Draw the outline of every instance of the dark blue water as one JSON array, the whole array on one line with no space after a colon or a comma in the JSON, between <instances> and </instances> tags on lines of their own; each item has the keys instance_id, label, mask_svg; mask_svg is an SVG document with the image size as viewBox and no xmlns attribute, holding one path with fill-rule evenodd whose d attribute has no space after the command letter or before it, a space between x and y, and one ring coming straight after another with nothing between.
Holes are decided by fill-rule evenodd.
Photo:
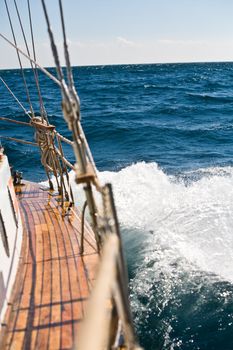
<instances>
[{"instance_id":1,"label":"dark blue water","mask_svg":"<svg viewBox=\"0 0 233 350\"><path fill-rule=\"evenodd\" d=\"M135 322L141 344L147 349L233 349L233 218L233 103L233 63L203 63L197 64L133 65L93 67L82 67L73 69L76 86L81 99L82 120L85 132L102 178L113 182L129 267L131 298ZM36 181L45 180L38 150L28 145L21 145L1 138L12 166L24 172L24 178ZM49 119L65 137L71 137L62 116L60 91L47 77L40 75L41 89ZM24 121L29 120L2 84L0 86L0 104L1 116ZM0 73L25 107L29 109L19 70L5 70ZM16 136L33 142L32 129L0 121L0 136ZM35 111L39 111L38 100L31 70L25 71ZM65 145L65 153L70 160L74 161L71 149Z\"/></svg>"}]
</instances>

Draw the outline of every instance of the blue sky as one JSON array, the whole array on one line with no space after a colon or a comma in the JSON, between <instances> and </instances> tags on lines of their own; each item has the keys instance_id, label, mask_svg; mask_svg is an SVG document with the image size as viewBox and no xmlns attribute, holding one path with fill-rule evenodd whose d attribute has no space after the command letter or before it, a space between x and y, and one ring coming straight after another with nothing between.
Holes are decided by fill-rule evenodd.
<instances>
[{"instance_id":1,"label":"blue sky","mask_svg":"<svg viewBox=\"0 0 233 350\"><path fill-rule=\"evenodd\" d=\"M233 0L81 0L63 0L72 65L135 63L188 62L201 61L233 61ZM53 65L41 4L39 0L31 0L37 50L40 63L46 66ZM0 38L0 68L17 67L17 58L13 49L9 47ZM62 43L57 0L47 0L48 7L59 50L61 51ZM0 31L11 39L9 27L3 0L0 0ZM13 0L7 0L12 12L19 44L23 49L23 43L13 5ZM17 0L26 28L28 27L26 0Z\"/></svg>"}]
</instances>

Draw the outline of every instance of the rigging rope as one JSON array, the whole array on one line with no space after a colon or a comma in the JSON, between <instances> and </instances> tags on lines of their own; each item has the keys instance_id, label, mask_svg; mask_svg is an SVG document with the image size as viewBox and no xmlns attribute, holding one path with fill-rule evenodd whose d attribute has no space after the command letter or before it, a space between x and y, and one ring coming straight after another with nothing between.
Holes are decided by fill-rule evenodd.
<instances>
[{"instance_id":1,"label":"rigging rope","mask_svg":"<svg viewBox=\"0 0 233 350\"><path fill-rule=\"evenodd\" d=\"M71 165L67 164L67 161L64 155L62 146L61 141L61 140L57 134L56 135L57 141L58 143L59 151L61 155L61 158L64 172L65 172L67 184L68 184L70 195L72 202L73 205L74 203L74 199L73 194L70 183L69 175L67 169L67 165L69 166ZM73 164L72 166L72 170L75 170Z\"/></svg>"},{"instance_id":2,"label":"rigging rope","mask_svg":"<svg viewBox=\"0 0 233 350\"><path fill-rule=\"evenodd\" d=\"M45 118L47 122L46 114L42 98L39 83L38 76L35 71L35 67L33 65L31 61L30 60L30 64L33 72L36 85L39 98L40 109L41 115L43 119ZM19 10L17 4L16 0L14 0L14 3L16 11L20 26L24 41L27 53L30 58L30 53L28 45L24 28L22 22Z\"/></svg>"},{"instance_id":3,"label":"rigging rope","mask_svg":"<svg viewBox=\"0 0 233 350\"><path fill-rule=\"evenodd\" d=\"M36 62L36 55L35 46L33 30L32 21L31 11L30 4L30 0L27 0L28 8L29 19L30 25L31 40L32 44L33 52L33 57ZM35 66L35 72L37 79L38 83L38 87L39 97L41 101L42 112L44 115L47 122L48 123L47 113L45 109L43 101L39 84L39 78L38 69L36 65Z\"/></svg>"},{"instance_id":4,"label":"rigging rope","mask_svg":"<svg viewBox=\"0 0 233 350\"><path fill-rule=\"evenodd\" d=\"M55 131L55 126L46 124L41 117L34 117L31 122L36 131L35 135L36 141L40 149L41 153L41 162L46 172L47 176L49 180L50 188L54 190L52 182L50 178L50 173L53 173L56 181L59 193L62 198L62 206L64 203L64 201L69 201L71 205L74 203L73 199L73 195L69 184L69 180L66 181L69 187L69 193L68 193L64 179L64 173L68 179L67 166L73 170L74 170L74 166L65 158L60 141L59 137ZM59 148L56 147L55 142L55 137L56 135L58 146Z\"/></svg>"},{"instance_id":5,"label":"rigging rope","mask_svg":"<svg viewBox=\"0 0 233 350\"><path fill-rule=\"evenodd\" d=\"M64 200L69 201L71 206L74 201L71 188L69 182L67 167L74 169L74 167L64 156L61 143L62 140L68 144L73 145L72 141L55 132L55 127L49 124L42 97L39 83L38 68L41 70L61 87L62 87L62 95L67 96L68 92L58 58L58 63L59 69L57 69L59 80L57 79L45 69L40 66L36 61L36 55L31 14L30 1L27 0L28 11L33 54L33 58L32 60L29 48L24 28L18 6L16 0L14 0L15 9L17 14L26 49L26 53L18 47L11 19L11 15L7 4L7 0L4 0L11 29L14 41L12 42L0 33L0 36L12 46L16 49L17 54L30 106L31 112L31 116L26 110L13 93L5 81L1 78L2 81L24 111L31 119L31 124L12 120L8 118L0 117L1 120L6 120L17 124L33 126L36 131L36 138L37 144L27 141L23 141L15 138L5 137L6 139L28 144L35 146L38 145L41 151L41 162L44 167L50 183L50 188L53 189L53 185L50 177L50 173L54 174L56 180L59 193L62 198L62 205L64 204ZM19 53L26 57L30 62L31 67L33 71L35 81L39 98L41 116L36 118L31 103L30 96ZM69 187L69 194L67 193L66 184L64 180L64 173L66 176L67 183ZM55 135L57 139L58 149L54 142ZM69 200L71 197L72 201Z\"/></svg>"},{"instance_id":6,"label":"rigging rope","mask_svg":"<svg viewBox=\"0 0 233 350\"><path fill-rule=\"evenodd\" d=\"M41 0L45 17L47 25L48 32L52 48L52 50L55 62L58 78L60 81L62 89L62 92L65 93L64 88L64 82L65 84L63 72L60 63L57 48L54 40L53 33L51 29L50 23L48 15L46 6L44 0Z\"/></svg>"},{"instance_id":7,"label":"rigging rope","mask_svg":"<svg viewBox=\"0 0 233 350\"><path fill-rule=\"evenodd\" d=\"M0 135L0 140L1 138L4 139L14 141L20 143L34 146L38 147L38 144L33 142L23 140L11 137Z\"/></svg>"},{"instance_id":8,"label":"rigging rope","mask_svg":"<svg viewBox=\"0 0 233 350\"><path fill-rule=\"evenodd\" d=\"M27 0L28 8L29 17L30 25L30 29L31 37L33 52L33 57L36 62L36 60L35 46L34 41L33 29L32 22L31 11L30 4L30 0ZM38 73L37 68L35 64L35 68L37 75Z\"/></svg>"},{"instance_id":9,"label":"rigging rope","mask_svg":"<svg viewBox=\"0 0 233 350\"><path fill-rule=\"evenodd\" d=\"M60 134L55 130L55 132L57 136L57 137L61 138L59 139L66 143L72 146L73 146L73 141L70 140L66 138L62 135Z\"/></svg>"},{"instance_id":10,"label":"rigging rope","mask_svg":"<svg viewBox=\"0 0 233 350\"><path fill-rule=\"evenodd\" d=\"M21 125L33 127L32 126L30 123L19 121L4 117L0 117L0 120L6 121L12 123L18 124Z\"/></svg>"},{"instance_id":11,"label":"rigging rope","mask_svg":"<svg viewBox=\"0 0 233 350\"><path fill-rule=\"evenodd\" d=\"M59 0L59 4L61 20L63 36L64 48L64 54L66 63L68 82L69 82L69 86L72 96L76 102L79 114L79 119L81 118L80 113L80 103L78 95L77 95L75 87L74 82L70 60L66 35L65 25L63 8L62 4L62 0ZM82 133L83 135L83 139L86 149L87 155L94 169L95 173L96 173L95 163L92 156L89 146L84 133Z\"/></svg>"},{"instance_id":12,"label":"rigging rope","mask_svg":"<svg viewBox=\"0 0 233 350\"><path fill-rule=\"evenodd\" d=\"M62 2L63 1L59 0L59 4L61 20L63 36L64 53L66 64L67 72L68 84L71 92L75 98L76 100L77 98L77 97L74 86L74 82L73 77L72 70L70 62L68 47L66 36L65 26L63 10Z\"/></svg>"},{"instance_id":13,"label":"rigging rope","mask_svg":"<svg viewBox=\"0 0 233 350\"><path fill-rule=\"evenodd\" d=\"M16 50L19 63L21 70L21 72L25 88L29 105L30 105L31 114L34 115L34 111L32 105L28 88L25 76L23 69L21 59L18 50ZM6 9L9 22L13 38L15 46L17 46L17 43L15 35L14 30L12 23L10 14L7 2L7 0L4 0Z\"/></svg>"},{"instance_id":14,"label":"rigging rope","mask_svg":"<svg viewBox=\"0 0 233 350\"><path fill-rule=\"evenodd\" d=\"M64 163L72 170L76 169L75 168L74 165L71 164L64 156L62 151L60 150L55 146L54 148L57 154Z\"/></svg>"},{"instance_id":15,"label":"rigging rope","mask_svg":"<svg viewBox=\"0 0 233 350\"><path fill-rule=\"evenodd\" d=\"M89 161L91 163L92 169L96 183L97 188L101 188L100 187L97 176L97 172L93 158L88 144L80 122L80 102L74 86L73 84L72 89L68 89L66 84L60 64L58 53L51 27L46 7L44 0L41 0L43 8L50 40L52 52L53 54L56 67L61 84L60 86L63 94L63 109L64 117L68 124L69 128L73 132L74 146L73 144L74 150L78 157L78 163L82 173L85 173ZM63 32L64 40L66 41L64 20L63 11L61 5L61 16L63 19L63 24L64 28ZM71 69L68 68L72 78ZM67 53L68 61L69 65L69 55Z\"/></svg>"},{"instance_id":16,"label":"rigging rope","mask_svg":"<svg viewBox=\"0 0 233 350\"><path fill-rule=\"evenodd\" d=\"M95 165L80 122L80 103L74 86L73 88L74 94L67 86L61 68L57 49L51 27L46 7L44 0L41 0L47 25L47 28L49 35L51 47L57 71L61 84L61 90L63 99L62 106L64 117L68 124L69 129L72 131L73 139L73 148L77 163L76 167L76 180L85 184L84 191L85 189L86 197L88 202L89 210L91 216L98 249L100 249L100 240L98 222L98 214L91 184L91 181L101 193L101 187L98 180ZM79 170L77 175L78 168Z\"/></svg>"},{"instance_id":17,"label":"rigging rope","mask_svg":"<svg viewBox=\"0 0 233 350\"><path fill-rule=\"evenodd\" d=\"M7 84L4 79L0 76L0 79L4 85L13 97L17 102L21 108L22 108L25 114L28 115L28 116L31 120L31 116L22 104L14 94Z\"/></svg>"},{"instance_id":18,"label":"rigging rope","mask_svg":"<svg viewBox=\"0 0 233 350\"><path fill-rule=\"evenodd\" d=\"M46 69L39 64L35 60L30 57L22 50L15 44L4 35L5 34L0 33L0 37L6 41L9 44L13 47L26 58L30 61L34 63L42 72L52 80L60 87L61 87L61 84L59 80L55 77Z\"/></svg>"}]
</instances>

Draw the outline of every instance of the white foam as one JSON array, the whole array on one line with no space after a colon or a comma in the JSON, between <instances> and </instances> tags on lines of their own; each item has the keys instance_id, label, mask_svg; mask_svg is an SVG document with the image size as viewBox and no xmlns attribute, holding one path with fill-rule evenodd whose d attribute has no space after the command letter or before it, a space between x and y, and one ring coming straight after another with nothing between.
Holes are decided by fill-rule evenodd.
<instances>
[{"instance_id":1,"label":"white foam","mask_svg":"<svg viewBox=\"0 0 233 350\"><path fill-rule=\"evenodd\" d=\"M147 238L142 248L145 253L145 263L151 260L160 260L160 269L168 270L172 261L181 258L185 258L187 262L200 269L217 275L228 281L233 282L233 167L222 168L218 167L201 169L186 174L189 178L198 173L200 180L191 182L188 186L175 178L167 175L154 163L141 162L125 168L118 172L100 171L99 175L102 182L112 182L119 219L122 226L134 232L145 234ZM74 173L70 172L70 177L76 204L81 208L85 198L82 188L74 185Z\"/></svg>"},{"instance_id":2,"label":"white foam","mask_svg":"<svg viewBox=\"0 0 233 350\"><path fill-rule=\"evenodd\" d=\"M120 221L123 226L148 233L148 238L145 242L145 254L149 255L144 257L148 260L153 249L167 252L175 258L183 258L200 269L219 275L223 279L233 282L233 167L200 169L203 176L199 181L193 182L187 186L183 183L175 181L174 177L169 177L154 163L147 164L143 162L128 167L118 172L103 172L99 174L103 181L112 182Z\"/></svg>"},{"instance_id":3,"label":"white foam","mask_svg":"<svg viewBox=\"0 0 233 350\"><path fill-rule=\"evenodd\" d=\"M167 175L154 163L147 163L141 162L125 168L118 172L100 171L99 175L102 182L112 182L120 225L135 233L143 234L147 237L142 248L144 252L144 262L147 266L150 261L157 261L156 271L169 274L171 264L178 259L185 259L190 266L218 275L221 279L233 282L233 167L222 168L218 167L201 169L186 174L189 178L198 173L199 181L194 181L187 185L173 177ZM70 172L70 177L76 204L81 208L86 198L81 187L74 186L74 173ZM141 271L143 275L146 271Z\"/></svg>"}]
</instances>

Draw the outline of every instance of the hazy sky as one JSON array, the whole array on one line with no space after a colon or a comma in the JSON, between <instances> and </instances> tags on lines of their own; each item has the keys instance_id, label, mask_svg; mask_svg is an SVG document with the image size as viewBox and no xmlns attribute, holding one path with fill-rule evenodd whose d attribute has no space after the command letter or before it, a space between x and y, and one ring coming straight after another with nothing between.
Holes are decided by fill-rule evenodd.
<instances>
[{"instance_id":1,"label":"hazy sky","mask_svg":"<svg viewBox=\"0 0 233 350\"><path fill-rule=\"evenodd\" d=\"M135 63L214 61L233 61L233 0L63 0L72 65ZM43 66L54 66L53 62L40 0L31 0L32 11L38 60ZM13 67L18 67L16 52L4 43L0 37L0 68ZM56 35L58 47L62 49L62 43L57 0L47 0L51 17L52 26ZM4 1L0 0L0 32L12 39L5 8ZM12 15L18 42L21 48L24 48L22 39L12 0L8 0ZM17 0L29 39L26 0Z\"/></svg>"}]
</instances>

